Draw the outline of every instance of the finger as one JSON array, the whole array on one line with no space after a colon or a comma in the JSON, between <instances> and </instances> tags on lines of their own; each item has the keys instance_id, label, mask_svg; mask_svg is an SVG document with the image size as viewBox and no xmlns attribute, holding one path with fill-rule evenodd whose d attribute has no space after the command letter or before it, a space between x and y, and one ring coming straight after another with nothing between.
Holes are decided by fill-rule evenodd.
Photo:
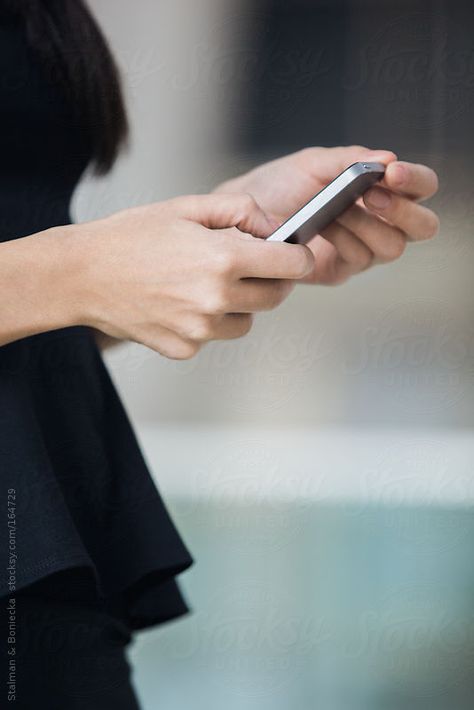
<instances>
[{"instance_id":1,"label":"finger","mask_svg":"<svg viewBox=\"0 0 474 710\"><path fill-rule=\"evenodd\" d=\"M160 327L155 330L145 329L135 334L132 341L140 343L168 358L180 360L189 359L198 353L200 347L198 343L175 332L165 327Z\"/></svg>"},{"instance_id":2,"label":"finger","mask_svg":"<svg viewBox=\"0 0 474 710\"><path fill-rule=\"evenodd\" d=\"M403 254L406 244L406 237L403 231L383 220L363 207L354 205L339 217L337 222L345 227L367 246L374 256L374 260L380 263L387 263L398 258Z\"/></svg>"},{"instance_id":3,"label":"finger","mask_svg":"<svg viewBox=\"0 0 474 710\"><path fill-rule=\"evenodd\" d=\"M236 250L236 265L235 272L239 278L253 277L267 279L300 279L312 271L314 267L314 256L306 245L292 244L281 242L270 242L258 239L248 240L242 234L242 239L237 238L235 242Z\"/></svg>"},{"instance_id":4,"label":"finger","mask_svg":"<svg viewBox=\"0 0 474 710\"><path fill-rule=\"evenodd\" d=\"M234 286L229 299L232 303L236 311L243 313L253 313L271 310L279 306L291 292L294 287L294 282L289 280L269 279L245 278L237 282Z\"/></svg>"},{"instance_id":5,"label":"finger","mask_svg":"<svg viewBox=\"0 0 474 710\"><path fill-rule=\"evenodd\" d=\"M338 174L354 163L362 161L380 162L386 165L397 159L396 154L388 150L375 150L359 145L354 145L350 146L343 146L331 148L306 148L300 152L301 169L308 171L319 181L329 182Z\"/></svg>"},{"instance_id":6,"label":"finger","mask_svg":"<svg viewBox=\"0 0 474 710\"><path fill-rule=\"evenodd\" d=\"M433 211L409 199L377 187L368 191L363 198L364 204L372 211L378 214L405 233L408 239L415 241L422 241L434 237L439 229L439 220Z\"/></svg>"},{"instance_id":7,"label":"finger","mask_svg":"<svg viewBox=\"0 0 474 710\"><path fill-rule=\"evenodd\" d=\"M181 330L180 335L184 340L201 344L213 340L222 340L231 339L243 336L250 330L252 323L252 315L245 313L232 313L212 317L200 315L194 315L180 325Z\"/></svg>"},{"instance_id":8,"label":"finger","mask_svg":"<svg viewBox=\"0 0 474 710\"><path fill-rule=\"evenodd\" d=\"M335 247L337 254L337 261L345 265L344 271L352 274L357 273L366 269L373 263L374 255L370 248L365 244L349 229L338 222L334 222L321 232L322 236Z\"/></svg>"},{"instance_id":9,"label":"finger","mask_svg":"<svg viewBox=\"0 0 474 710\"><path fill-rule=\"evenodd\" d=\"M210 229L223 229L235 227L256 237L266 237L279 225L275 220L267 216L250 194L242 193L228 194L197 195L178 198L173 202L178 208L181 216L198 223Z\"/></svg>"},{"instance_id":10,"label":"finger","mask_svg":"<svg viewBox=\"0 0 474 710\"><path fill-rule=\"evenodd\" d=\"M213 339L220 340L226 340L233 339L245 336L251 329L253 322L253 316L249 313L232 313L224 315L217 324L215 328Z\"/></svg>"},{"instance_id":11,"label":"finger","mask_svg":"<svg viewBox=\"0 0 474 710\"><path fill-rule=\"evenodd\" d=\"M424 165L400 161L396 161L388 165L381 185L386 187L399 194L411 197L415 199L428 199L437 192L439 184L437 175L434 170Z\"/></svg>"}]
</instances>

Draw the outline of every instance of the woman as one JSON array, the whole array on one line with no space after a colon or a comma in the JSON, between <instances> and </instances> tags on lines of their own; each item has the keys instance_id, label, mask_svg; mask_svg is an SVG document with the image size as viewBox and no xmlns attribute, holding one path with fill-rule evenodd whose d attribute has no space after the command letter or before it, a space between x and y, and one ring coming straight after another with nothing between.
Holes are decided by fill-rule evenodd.
<instances>
[{"instance_id":1,"label":"woman","mask_svg":"<svg viewBox=\"0 0 474 710\"><path fill-rule=\"evenodd\" d=\"M253 313L278 306L298 280L314 283L338 283L371 264L398 258L408 238L423 239L435 234L437 218L417 201L436 191L436 176L426 167L398 163L393 153L360 148L307 150L258 169L219 188L214 195L186 197L132 209L87 224L71 225L69 208L72 192L88 164L99 174L109 172L127 135L127 123L116 67L100 31L81 0L0 0L0 182L0 280L2 296L0 315L0 464L6 521L1 549L2 640L4 677L0 692L17 708L129 710L137 707L124 651L133 631L182 615L188 610L175 578L193 562L175 528L149 474L126 415L105 368L96 343L97 336L138 341L171 358L190 358L208 340L236 338L248 332ZM356 206L308 247L262 242L281 220L347 164L359 159L383 160L388 165L384 188L372 191L374 202ZM266 206L267 214L257 205L250 192Z\"/></svg>"}]
</instances>

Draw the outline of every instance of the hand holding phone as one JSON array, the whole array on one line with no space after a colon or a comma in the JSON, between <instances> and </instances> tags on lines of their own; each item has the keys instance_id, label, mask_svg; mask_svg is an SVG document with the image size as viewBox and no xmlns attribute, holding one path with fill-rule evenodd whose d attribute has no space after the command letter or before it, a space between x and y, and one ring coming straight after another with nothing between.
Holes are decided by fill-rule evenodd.
<instances>
[{"instance_id":1,"label":"hand holding phone","mask_svg":"<svg viewBox=\"0 0 474 710\"><path fill-rule=\"evenodd\" d=\"M296 212L291 216L266 239L270 241L282 241L305 244L326 227L347 209L372 186L382 178L385 172L385 166L381 163L357 162L347 168Z\"/></svg>"}]
</instances>

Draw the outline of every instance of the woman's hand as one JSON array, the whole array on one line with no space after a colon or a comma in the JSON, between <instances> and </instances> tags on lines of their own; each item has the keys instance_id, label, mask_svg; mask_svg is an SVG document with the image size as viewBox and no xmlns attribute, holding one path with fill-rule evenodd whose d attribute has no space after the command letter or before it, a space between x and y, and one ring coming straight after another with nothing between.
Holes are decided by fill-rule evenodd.
<instances>
[{"instance_id":1,"label":"woman's hand","mask_svg":"<svg viewBox=\"0 0 474 710\"><path fill-rule=\"evenodd\" d=\"M206 341L240 337L250 330L253 313L277 307L291 291L293 282L312 272L314 265L313 253L305 246L274 243L262 241L278 225L268 218L250 195L221 195L191 196L122 211L104 219L75 226L77 239L71 241L80 255L81 268L78 278L80 286L81 322L97 329L112 337L140 342L170 358L185 359L192 357Z\"/></svg>"},{"instance_id":2,"label":"woman's hand","mask_svg":"<svg viewBox=\"0 0 474 710\"><path fill-rule=\"evenodd\" d=\"M437 191L438 183L436 173L426 166L397 161L397 156L390 151L373 151L362 146L331 148L309 148L260 166L246 174L226 182L215 191L251 193L266 212L282 222L352 163L360 161L382 162L387 165L385 176L379 187L373 188L351 208L308 244L315 257L314 270L302 280L307 283L332 285L344 282L351 276L373 265L393 261L403 254L407 242L425 240L435 236L440 223L433 211L419 204L419 201L429 198Z\"/></svg>"}]
</instances>

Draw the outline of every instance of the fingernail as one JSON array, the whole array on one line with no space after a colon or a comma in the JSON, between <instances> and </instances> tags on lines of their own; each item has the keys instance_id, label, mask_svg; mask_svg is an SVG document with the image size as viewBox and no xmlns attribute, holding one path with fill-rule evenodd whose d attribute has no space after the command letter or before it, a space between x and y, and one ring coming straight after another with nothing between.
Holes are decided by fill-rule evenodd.
<instances>
[{"instance_id":1,"label":"fingernail","mask_svg":"<svg viewBox=\"0 0 474 710\"><path fill-rule=\"evenodd\" d=\"M398 184L400 184L404 182L406 178L406 168L402 165L398 164L393 166L393 171L394 175L392 176L392 180L393 180Z\"/></svg>"},{"instance_id":2,"label":"fingernail","mask_svg":"<svg viewBox=\"0 0 474 710\"><path fill-rule=\"evenodd\" d=\"M378 209L382 209L386 208L390 204L391 198L389 194L385 191L377 188L373 188L367 193L366 198L368 204Z\"/></svg>"}]
</instances>

